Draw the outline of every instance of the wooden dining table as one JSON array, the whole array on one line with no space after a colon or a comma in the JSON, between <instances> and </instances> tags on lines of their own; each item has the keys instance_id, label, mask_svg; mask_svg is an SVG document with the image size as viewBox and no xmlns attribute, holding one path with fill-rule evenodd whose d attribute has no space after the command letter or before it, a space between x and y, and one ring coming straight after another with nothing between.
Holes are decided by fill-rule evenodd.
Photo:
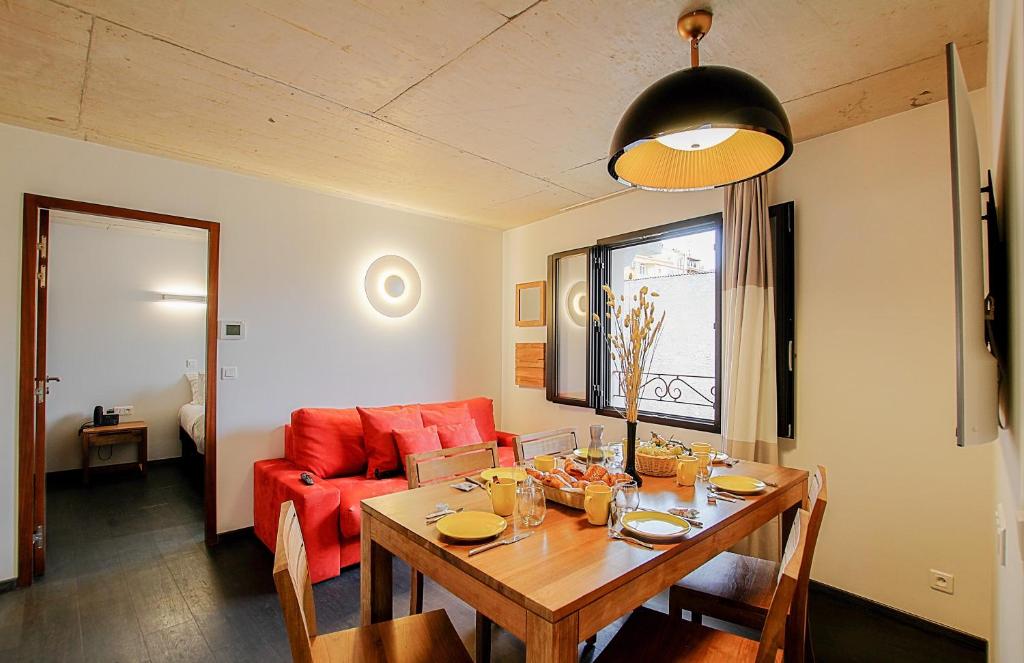
<instances>
[{"instance_id":1,"label":"wooden dining table","mask_svg":"<svg viewBox=\"0 0 1024 663\"><path fill-rule=\"evenodd\" d=\"M478 545L445 540L424 518L440 502L467 510L491 511L488 493L482 488L463 493L445 482L361 501L361 617L363 626L392 619L392 556L397 556L524 642L529 663L563 663L578 660L578 644L640 605L779 515L785 535L801 505L806 507L808 476L806 471L745 461L732 468L716 466L715 474L749 475L774 484L758 496L748 496L744 501L708 503L706 486L678 487L674 478L644 477L640 493L640 508L664 510L673 507L697 507L703 528L692 528L680 541L654 545L654 551L608 537L607 527L590 525L583 512L548 501L547 516L538 527L522 528L510 523L503 536L530 530L529 538L470 557L467 552Z\"/></svg>"}]
</instances>

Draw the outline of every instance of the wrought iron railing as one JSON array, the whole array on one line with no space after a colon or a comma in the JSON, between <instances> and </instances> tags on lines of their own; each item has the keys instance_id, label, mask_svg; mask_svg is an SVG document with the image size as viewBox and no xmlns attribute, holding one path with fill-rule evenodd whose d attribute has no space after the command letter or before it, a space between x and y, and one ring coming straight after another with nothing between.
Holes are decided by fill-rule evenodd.
<instances>
[{"instance_id":1,"label":"wrought iron railing","mask_svg":"<svg viewBox=\"0 0 1024 663\"><path fill-rule=\"evenodd\" d=\"M640 400L710 408L714 409L717 395L716 382L714 376L706 376L683 374L645 373L640 393ZM624 398L622 371L614 371L613 378L617 388L616 397Z\"/></svg>"}]
</instances>

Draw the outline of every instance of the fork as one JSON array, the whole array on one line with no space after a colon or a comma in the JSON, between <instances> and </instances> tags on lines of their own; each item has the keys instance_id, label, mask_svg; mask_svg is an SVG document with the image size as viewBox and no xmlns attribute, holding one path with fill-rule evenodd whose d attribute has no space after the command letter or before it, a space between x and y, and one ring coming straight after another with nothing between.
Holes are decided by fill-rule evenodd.
<instances>
[{"instance_id":1,"label":"fork","mask_svg":"<svg viewBox=\"0 0 1024 663\"><path fill-rule=\"evenodd\" d=\"M648 543L635 538L623 535L621 533L609 531L609 538L620 540L640 546L654 551L654 546Z\"/></svg>"}]
</instances>

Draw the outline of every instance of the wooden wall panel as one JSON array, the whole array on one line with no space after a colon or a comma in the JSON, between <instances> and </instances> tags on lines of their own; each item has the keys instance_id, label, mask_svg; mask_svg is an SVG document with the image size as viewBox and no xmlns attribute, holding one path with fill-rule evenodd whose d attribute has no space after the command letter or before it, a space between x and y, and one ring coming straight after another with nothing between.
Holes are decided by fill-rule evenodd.
<instances>
[{"instance_id":1,"label":"wooden wall panel","mask_svg":"<svg viewBox=\"0 0 1024 663\"><path fill-rule=\"evenodd\" d=\"M515 343L515 382L517 386L532 388L543 388L545 384L545 343Z\"/></svg>"}]
</instances>

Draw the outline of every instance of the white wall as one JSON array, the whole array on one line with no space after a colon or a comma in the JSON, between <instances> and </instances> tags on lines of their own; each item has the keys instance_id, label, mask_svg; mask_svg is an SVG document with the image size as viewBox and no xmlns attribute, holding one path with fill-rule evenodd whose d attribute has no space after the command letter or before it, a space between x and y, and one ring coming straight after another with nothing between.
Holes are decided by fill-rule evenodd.
<instances>
[{"instance_id":1,"label":"white wall","mask_svg":"<svg viewBox=\"0 0 1024 663\"><path fill-rule=\"evenodd\" d=\"M51 217L49 238L47 366L49 374L61 377L61 382L52 384L47 403L47 472L81 468L81 450L77 432L83 420L91 421L93 406L134 405L134 415L121 420L142 420L148 424L148 459L180 457L178 409L191 400L191 391L184 375L188 358L205 368L205 306L200 303L161 301L160 294L201 294L206 292L207 232L193 229L188 235L143 230L137 227L88 225L56 221ZM111 458L100 461L97 449L92 452L91 466L135 461L137 451L132 445L119 445L103 449Z\"/></svg>"},{"instance_id":2,"label":"white wall","mask_svg":"<svg viewBox=\"0 0 1024 663\"><path fill-rule=\"evenodd\" d=\"M947 116L944 104L935 104L799 144L792 159L771 178L773 202L796 201L797 441L783 444L783 463L801 468L823 463L830 469L830 502L813 569L815 579L986 638L991 633L992 446L968 449L955 448L952 235ZM564 425L583 426L598 419L588 410L546 403L543 392L514 387L511 349L514 342L543 340L543 330L517 329L510 323L514 283L545 278L545 257L551 253L593 243L598 238L722 210L720 190L682 194L630 193L506 232L504 242L503 429L522 432ZM928 588L930 568L955 573L956 595L950 596ZM986 115L984 91L972 96L982 120ZM602 419L617 435L625 432L622 421ZM683 431L684 440L707 437Z\"/></svg>"},{"instance_id":3,"label":"white wall","mask_svg":"<svg viewBox=\"0 0 1024 663\"><path fill-rule=\"evenodd\" d=\"M991 660L1010 663L1024 660L1024 487L1024 455L1021 443L1021 430L1024 414L1024 348L1020 345L1024 335L1024 8L1019 0L993 0L990 4L989 31L989 66L991 127L994 179L1000 216L1007 232L1010 250L1011 298L1011 382L1009 403L1009 429L1002 432L995 450L995 503L1005 528L1005 561L998 556L993 566L995 574L993 599L994 617Z\"/></svg>"},{"instance_id":4,"label":"white wall","mask_svg":"<svg viewBox=\"0 0 1024 663\"><path fill-rule=\"evenodd\" d=\"M220 342L220 364L239 367L239 379L219 382L218 529L224 531L251 525L252 462L281 455L283 448L282 426L293 409L302 406L343 406L417 402L475 395L499 396L500 232L319 194L258 179L6 126L0 126L0 371L0 531L0 579L15 576L16 404L22 192L29 192L221 221L220 318L247 321L247 339ZM388 252L405 256L419 269L424 286L419 307L405 319L385 319L371 310L362 293L363 272L373 259Z\"/></svg>"}]
</instances>

